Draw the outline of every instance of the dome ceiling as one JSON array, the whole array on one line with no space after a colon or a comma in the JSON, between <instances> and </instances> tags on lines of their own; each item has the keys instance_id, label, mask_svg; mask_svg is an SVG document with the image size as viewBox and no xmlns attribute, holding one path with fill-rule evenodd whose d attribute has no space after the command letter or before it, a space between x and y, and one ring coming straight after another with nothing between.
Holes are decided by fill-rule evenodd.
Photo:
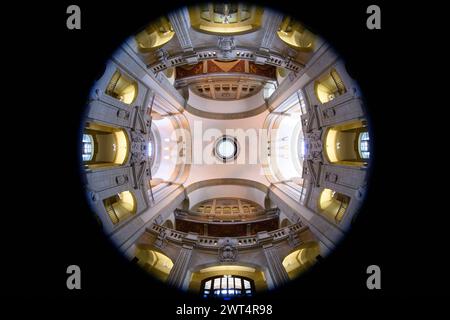
<instances>
[{"instance_id":1,"label":"dome ceiling","mask_svg":"<svg viewBox=\"0 0 450 320\"><path fill-rule=\"evenodd\" d=\"M175 273L189 269L192 274L221 262L240 262L268 273L254 279L257 286L267 287L281 285L313 264L318 253L325 255L333 249L348 229L364 197L370 153L370 139L366 114L358 85L349 75L344 63L326 42L286 15L264 8L239 4L209 4L179 9L157 20L127 40L112 56L103 75L94 85L90 94L82 138L82 161L88 198L105 232L123 253L141 259L139 263L173 285L182 287L187 275ZM200 284L204 280L198 274L194 277Z\"/></svg>"}]
</instances>

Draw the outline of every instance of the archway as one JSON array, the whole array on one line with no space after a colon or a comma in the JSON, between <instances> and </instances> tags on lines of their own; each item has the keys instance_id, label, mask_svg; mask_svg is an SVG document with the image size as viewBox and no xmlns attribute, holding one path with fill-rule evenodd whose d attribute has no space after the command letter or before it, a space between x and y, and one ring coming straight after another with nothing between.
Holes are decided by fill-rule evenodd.
<instances>
[{"instance_id":1,"label":"archway","mask_svg":"<svg viewBox=\"0 0 450 320\"><path fill-rule=\"evenodd\" d=\"M262 21L263 8L240 3L211 3L189 7L189 15L192 27L198 31L201 32L220 35L234 35L248 33L256 30L260 28Z\"/></svg>"},{"instance_id":2,"label":"archway","mask_svg":"<svg viewBox=\"0 0 450 320\"><path fill-rule=\"evenodd\" d=\"M167 256L157 251L146 249L142 249L138 247L136 249L135 256L137 260L138 265L158 279L164 282L166 281L173 266L173 261Z\"/></svg>"},{"instance_id":3,"label":"archway","mask_svg":"<svg viewBox=\"0 0 450 320\"><path fill-rule=\"evenodd\" d=\"M130 104L134 102L137 96L138 92L138 86L136 81L122 72L118 70L116 70L111 79L105 91L106 94L126 104Z\"/></svg>"},{"instance_id":4,"label":"archway","mask_svg":"<svg viewBox=\"0 0 450 320\"><path fill-rule=\"evenodd\" d=\"M170 229L174 229L174 225L172 221L168 219L169 220L166 220L163 224L163 226Z\"/></svg>"},{"instance_id":5,"label":"archway","mask_svg":"<svg viewBox=\"0 0 450 320\"><path fill-rule=\"evenodd\" d=\"M216 277L222 278L225 274L226 275L241 277L252 280L254 284L254 290L257 291L265 290L268 288L266 278L262 270L255 266L252 266L240 264L233 265L232 264L228 265L217 265L201 267L192 272L189 283L189 291L200 292L204 284L206 279L210 279Z\"/></svg>"},{"instance_id":6,"label":"archway","mask_svg":"<svg viewBox=\"0 0 450 320\"><path fill-rule=\"evenodd\" d=\"M114 225L118 224L118 223L127 219L136 213L137 209L137 205L135 197L133 193L129 191L124 191L117 194L107 198L103 200L104 207L111 221Z\"/></svg>"},{"instance_id":7,"label":"archway","mask_svg":"<svg viewBox=\"0 0 450 320\"><path fill-rule=\"evenodd\" d=\"M175 33L171 24L167 17L163 16L158 19L152 23L142 31L136 35L135 39L138 47L139 51L144 52L150 52L155 50L161 47L168 42L174 37Z\"/></svg>"},{"instance_id":8,"label":"archway","mask_svg":"<svg viewBox=\"0 0 450 320\"><path fill-rule=\"evenodd\" d=\"M86 124L83 134L82 149L83 163L87 169L93 169L117 166L122 165L127 161L129 146L128 136L124 130L90 122Z\"/></svg>"},{"instance_id":9,"label":"archway","mask_svg":"<svg viewBox=\"0 0 450 320\"><path fill-rule=\"evenodd\" d=\"M283 219L280 225L281 228L284 228L290 225L292 225L292 223L289 219L285 218L286 219Z\"/></svg>"},{"instance_id":10,"label":"archway","mask_svg":"<svg viewBox=\"0 0 450 320\"><path fill-rule=\"evenodd\" d=\"M330 189L324 189L321 194L319 198L318 209L319 207L319 212L329 220L337 224L341 222L343 218L348 207L350 201L350 197L346 195L342 194Z\"/></svg>"},{"instance_id":11,"label":"archway","mask_svg":"<svg viewBox=\"0 0 450 320\"><path fill-rule=\"evenodd\" d=\"M356 121L349 123L329 128L325 137L325 153L329 162L342 165L351 166L367 166L370 155L369 133L365 122L361 121Z\"/></svg>"},{"instance_id":12,"label":"archway","mask_svg":"<svg viewBox=\"0 0 450 320\"><path fill-rule=\"evenodd\" d=\"M295 49L305 51L309 51L314 49L314 42L315 38L314 34L305 28L302 24L288 16L285 16L283 20L277 33L278 37L284 42Z\"/></svg>"},{"instance_id":13,"label":"archway","mask_svg":"<svg viewBox=\"0 0 450 320\"><path fill-rule=\"evenodd\" d=\"M333 100L337 97L343 94L347 91L343 81L337 71L333 67L329 72L325 74L321 77L315 82L315 93L319 101L323 104L329 102Z\"/></svg>"},{"instance_id":14,"label":"archway","mask_svg":"<svg viewBox=\"0 0 450 320\"><path fill-rule=\"evenodd\" d=\"M300 248L291 253L284 258L282 263L285 269L288 274L290 279L293 279L297 277L303 272L310 268L316 261L317 256L320 255L320 247L317 242L313 242L304 245Z\"/></svg>"}]
</instances>

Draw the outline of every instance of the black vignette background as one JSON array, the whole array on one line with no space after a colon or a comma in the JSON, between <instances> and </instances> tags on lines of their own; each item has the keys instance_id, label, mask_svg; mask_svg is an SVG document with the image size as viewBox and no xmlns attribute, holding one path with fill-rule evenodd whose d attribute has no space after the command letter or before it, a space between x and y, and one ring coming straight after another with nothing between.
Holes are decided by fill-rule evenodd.
<instances>
[{"instance_id":1,"label":"black vignette background","mask_svg":"<svg viewBox=\"0 0 450 320\"><path fill-rule=\"evenodd\" d=\"M67 298L108 297L153 299L164 302L170 311L182 303L199 303L197 298L170 289L153 280L123 258L103 236L84 200L77 159L79 131L87 96L93 83L102 73L106 61L123 40L160 15L190 2L150 2L128 1L119 5L110 2L60 1L16 5L7 12L13 18L4 29L7 33L5 69L10 73L6 79L9 92L4 101L8 111L4 118L4 127L9 132L3 159L7 175L2 237L1 294L9 296L46 296ZM366 100L373 140L373 162L367 199L350 233L335 252L307 275L279 290L258 296L250 302L267 302L281 306L292 300L322 298L363 298L368 299L440 294L447 263L441 260L444 235L438 217L426 218L439 212L429 206L438 195L426 195L428 178L418 170L422 163L420 150L411 154L426 139L416 130L411 130L418 121L423 107L412 93L417 93L418 55L414 48L418 36L404 20L420 14L415 6L397 5L383 1L361 1L357 3L298 1L282 1L258 2L294 16L333 45L346 62L349 71L359 84ZM72 264L80 265L82 272L82 291L69 291L66 287L66 267ZM369 291L366 287L366 267L372 264L380 265L382 272L382 291ZM366 29L366 8L371 4L380 5L382 13L382 30ZM66 7L74 3L81 7L82 30L66 29ZM428 9L420 7L422 18ZM428 25L420 19L422 27Z\"/></svg>"}]
</instances>

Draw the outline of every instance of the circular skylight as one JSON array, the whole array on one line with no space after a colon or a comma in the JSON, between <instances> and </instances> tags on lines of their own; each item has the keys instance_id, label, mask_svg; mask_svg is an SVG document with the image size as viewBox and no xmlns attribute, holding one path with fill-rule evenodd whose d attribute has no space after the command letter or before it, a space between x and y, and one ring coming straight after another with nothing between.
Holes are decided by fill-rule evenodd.
<instances>
[{"instance_id":1,"label":"circular skylight","mask_svg":"<svg viewBox=\"0 0 450 320\"><path fill-rule=\"evenodd\" d=\"M215 146L215 154L220 160L224 161L228 161L236 158L238 150L237 146L237 142L235 138L227 136L222 136L216 141Z\"/></svg>"}]
</instances>

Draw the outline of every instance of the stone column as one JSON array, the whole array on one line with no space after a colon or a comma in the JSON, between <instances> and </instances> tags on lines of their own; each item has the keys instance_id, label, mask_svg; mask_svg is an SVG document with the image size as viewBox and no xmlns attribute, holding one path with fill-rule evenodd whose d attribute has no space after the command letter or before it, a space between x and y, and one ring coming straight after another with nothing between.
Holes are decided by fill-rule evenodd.
<instances>
[{"instance_id":1,"label":"stone column","mask_svg":"<svg viewBox=\"0 0 450 320\"><path fill-rule=\"evenodd\" d=\"M272 279L274 287L277 287L286 283L289 281L289 277L283 265L280 257L277 250L273 246L272 241L272 237L266 232L261 232L257 234L257 238L263 249L266 258L267 264L268 269Z\"/></svg>"},{"instance_id":2,"label":"stone column","mask_svg":"<svg viewBox=\"0 0 450 320\"><path fill-rule=\"evenodd\" d=\"M272 43L280 25L282 21L283 17L283 15L277 12L271 11L269 11L264 14L265 22L264 27L265 25L265 30L263 38L260 46L260 50L265 51L269 51L272 46Z\"/></svg>"},{"instance_id":3,"label":"stone column","mask_svg":"<svg viewBox=\"0 0 450 320\"><path fill-rule=\"evenodd\" d=\"M190 38L189 31L190 25L188 13L186 8L184 8L171 13L168 16L176 35L183 50L184 51L191 51L193 47L192 42Z\"/></svg>"},{"instance_id":4,"label":"stone column","mask_svg":"<svg viewBox=\"0 0 450 320\"><path fill-rule=\"evenodd\" d=\"M186 277L188 273L188 268L196 241L197 243L198 236L195 234L189 233L183 240L182 248L172 268L168 277L167 282L170 286L176 287L180 289L183 289L186 281Z\"/></svg>"}]
</instances>

